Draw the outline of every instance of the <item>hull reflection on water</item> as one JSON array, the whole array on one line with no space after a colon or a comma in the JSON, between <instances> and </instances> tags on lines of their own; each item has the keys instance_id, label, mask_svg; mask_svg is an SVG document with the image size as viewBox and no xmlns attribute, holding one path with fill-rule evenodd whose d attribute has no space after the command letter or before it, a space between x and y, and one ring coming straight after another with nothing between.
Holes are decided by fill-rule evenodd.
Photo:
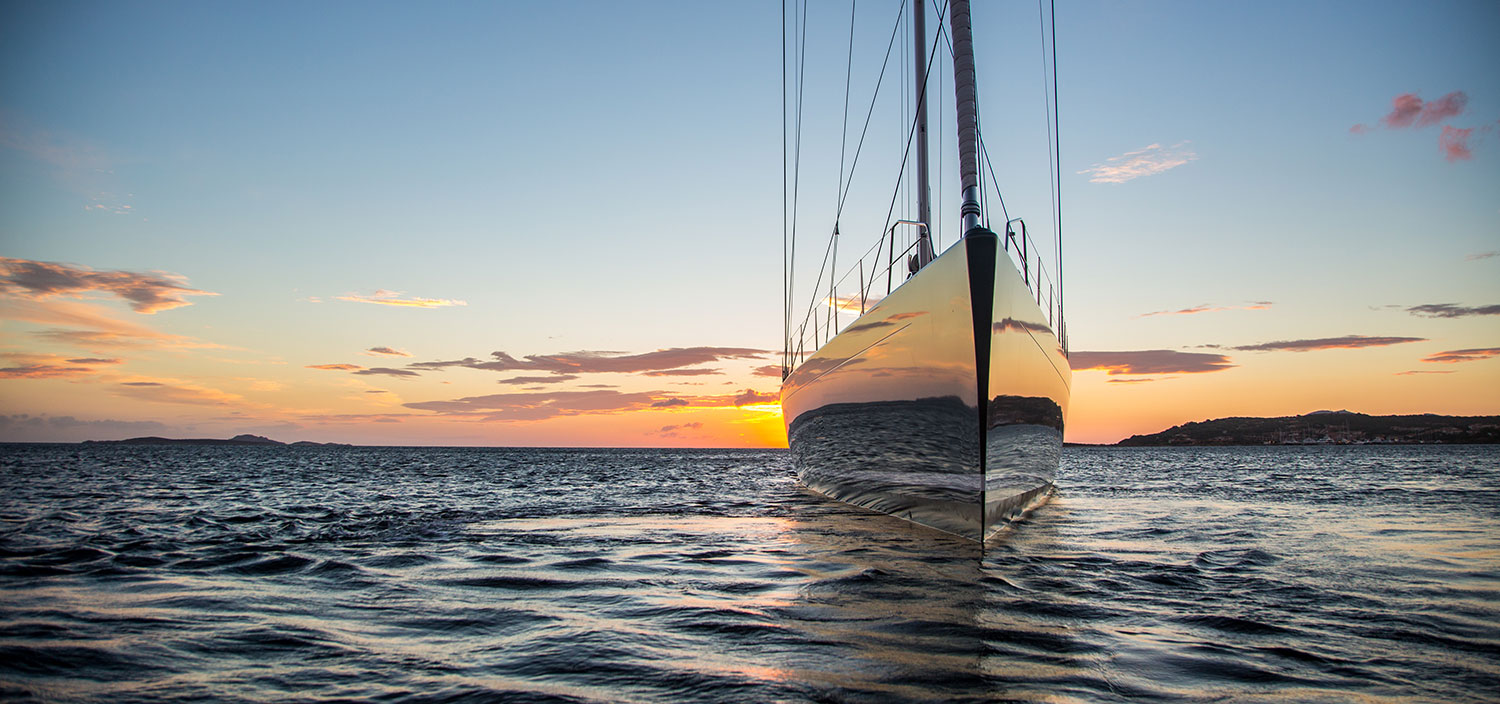
<instances>
[{"instance_id":1,"label":"hull reflection on water","mask_svg":"<svg viewBox=\"0 0 1500 704\"><path fill-rule=\"evenodd\" d=\"M952 247L813 354L783 384L782 403L794 465L806 486L833 498L976 540L986 539L1045 496L1051 488L1060 454L1070 379L1066 359L1054 333L992 233L978 231Z\"/></svg>"}]
</instances>

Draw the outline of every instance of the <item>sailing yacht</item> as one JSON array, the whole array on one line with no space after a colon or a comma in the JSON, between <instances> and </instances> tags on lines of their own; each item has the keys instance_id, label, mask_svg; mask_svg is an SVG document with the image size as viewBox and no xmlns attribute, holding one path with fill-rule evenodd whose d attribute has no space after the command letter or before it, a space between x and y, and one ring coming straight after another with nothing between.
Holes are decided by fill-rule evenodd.
<instances>
[{"instance_id":1,"label":"sailing yacht","mask_svg":"<svg viewBox=\"0 0 1500 704\"><path fill-rule=\"evenodd\" d=\"M829 497L982 542L1050 495L1061 451L1071 380L1061 316L1061 295L1044 286L1044 272L1020 222L1007 222L1000 235L988 228L981 197L979 136L972 34L968 0L951 0L945 11L950 21L961 189L961 230L952 245L935 254L930 219L925 89L918 89L912 134L916 142L917 210L914 219L892 222L886 270L867 273L859 263L859 316L850 323L821 323L815 314L794 330L788 315L781 401L795 471L806 487ZM915 77L926 88L926 34L921 0L913 1ZM877 301L869 292L874 281L894 275L906 278ZM915 241L898 255L894 233L899 228L915 234ZM829 291L825 306L852 305L853 298Z\"/></svg>"}]
</instances>

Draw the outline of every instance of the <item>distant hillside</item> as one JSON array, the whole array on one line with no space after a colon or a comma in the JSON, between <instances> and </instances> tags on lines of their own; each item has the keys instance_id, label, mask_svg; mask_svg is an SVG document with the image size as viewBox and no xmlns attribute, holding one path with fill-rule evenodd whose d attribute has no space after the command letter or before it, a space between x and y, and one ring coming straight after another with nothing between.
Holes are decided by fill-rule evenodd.
<instances>
[{"instance_id":1,"label":"distant hillside","mask_svg":"<svg viewBox=\"0 0 1500 704\"><path fill-rule=\"evenodd\" d=\"M1122 446L1207 445L1392 444L1471 444L1500 443L1500 416L1481 416L1463 417L1428 414L1391 416L1374 416L1346 411L1319 411L1305 415L1271 418L1235 417L1183 424L1155 434L1131 436L1116 444Z\"/></svg>"},{"instance_id":2,"label":"distant hillside","mask_svg":"<svg viewBox=\"0 0 1500 704\"><path fill-rule=\"evenodd\" d=\"M212 439L208 438L186 439L174 439L151 436L112 441L83 441L87 444L161 445L200 445L223 446L324 446L349 447L350 445L338 443L320 443L303 441L287 444L261 436L246 434L241 434L229 439Z\"/></svg>"}]
</instances>

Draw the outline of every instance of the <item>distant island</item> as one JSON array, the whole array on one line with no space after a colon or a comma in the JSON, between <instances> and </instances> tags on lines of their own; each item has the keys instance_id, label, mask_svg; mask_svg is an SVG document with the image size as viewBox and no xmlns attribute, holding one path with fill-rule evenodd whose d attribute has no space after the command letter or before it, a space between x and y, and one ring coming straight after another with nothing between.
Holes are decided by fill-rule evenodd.
<instances>
[{"instance_id":1,"label":"distant island","mask_svg":"<svg viewBox=\"0 0 1500 704\"><path fill-rule=\"evenodd\" d=\"M1271 418L1235 417L1187 423L1154 434L1133 436L1117 442L1117 446L1167 446L1365 444L1477 444L1500 443L1500 416L1446 416L1433 414L1376 416L1340 410L1315 412L1304 415Z\"/></svg>"},{"instance_id":2,"label":"distant island","mask_svg":"<svg viewBox=\"0 0 1500 704\"><path fill-rule=\"evenodd\" d=\"M84 444L162 445L252 446L318 447L352 447L352 445L340 443L321 443L306 441L300 441L292 443L284 443L261 436L249 434L243 434L227 439L196 438L192 439L172 439L153 436L139 437L122 440L107 440L103 441L87 440Z\"/></svg>"}]
</instances>

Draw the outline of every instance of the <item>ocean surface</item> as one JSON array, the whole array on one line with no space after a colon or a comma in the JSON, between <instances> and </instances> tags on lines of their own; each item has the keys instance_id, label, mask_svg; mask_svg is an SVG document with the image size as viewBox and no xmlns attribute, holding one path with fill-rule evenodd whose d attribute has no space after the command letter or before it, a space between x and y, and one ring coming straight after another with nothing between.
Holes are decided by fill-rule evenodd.
<instances>
[{"instance_id":1,"label":"ocean surface","mask_svg":"<svg viewBox=\"0 0 1500 704\"><path fill-rule=\"evenodd\" d=\"M0 445L0 699L53 701L732 702L1041 701L1459 702L1500 700L1500 447L1067 448L1053 499L986 547L823 499L798 487L784 451L577 450Z\"/></svg>"}]
</instances>

